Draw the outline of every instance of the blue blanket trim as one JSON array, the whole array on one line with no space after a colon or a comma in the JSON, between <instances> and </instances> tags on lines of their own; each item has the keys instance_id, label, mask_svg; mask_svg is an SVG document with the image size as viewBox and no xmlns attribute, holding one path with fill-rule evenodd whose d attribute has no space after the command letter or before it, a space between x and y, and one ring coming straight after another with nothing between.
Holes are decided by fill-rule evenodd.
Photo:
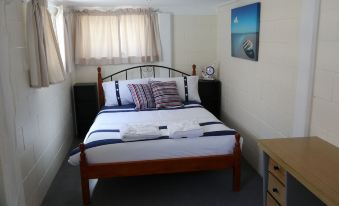
<instances>
[{"instance_id":1,"label":"blue blanket trim","mask_svg":"<svg viewBox=\"0 0 339 206\"><path fill-rule=\"evenodd\" d=\"M98 115L105 113L118 113L129 112L133 112L150 111L167 110L177 110L181 109L198 108L203 108L203 106L199 105L196 105L192 106L183 107L173 108L160 108L162 109L151 108L142 110L128 109L111 110L103 110L98 113Z\"/></svg>"},{"instance_id":2,"label":"blue blanket trim","mask_svg":"<svg viewBox=\"0 0 339 206\"><path fill-rule=\"evenodd\" d=\"M128 104L119 106L118 105L116 106L104 106L101 108L101 112L102 110L111 109L135 109L136 105L133 103ZM200 106L201 102L193 101L189 101L187 102L183 102L184 105L197 104L199 104Z\"/></svg>"},{"instance_id":3,"label":"blue blanket trim","mask_svg":"<svg viewBox=\"0 0 339 206\"><path fill-rule=\"evenodd\" d=\"M94 133L104 132L108 132L106 133L111 132L120 132L120 130L118 129L105 129L103 130L97 130L93 131L88 135L90 136Z\"/></svg>"},{"instance_id":4,"label":"blue blanket trim","mask_svg":"<svg viewBox=\"0 0 339 206\"><path fill-rule=\"evenodd\" d=\"M137 106L135 104L131 103L132 104L128 104L120 106L104 106L100 109L102 110L111 109L133 109Z\"/></svg>"},{"instance_id":5,"label":"blue blanket trim","mask_svg":"<svg viewBox=\"0 0 339 206\"><path fill-rule=\"evenodd\" d=\"M221 122L218 121L214 122L207 122L199 123L200 126L204 126L218 124L224 124ZM167 126L159 126L159 128L160 130L165 129L167 129Z\"/></svg>"},{"instance_id":6,"label":"blue blanket trim","mask_svg":"<svg viewBox=\"0 0 339 206\"><path fill-rule=\"evenodd\" d=\"M233 130L222 130L224 131L219 131L205 132L203 136L218 136L235 135L237 132Z\"/></svg>"},{"instance_id":7,"label":"blue blanket trim","mask_svg":"<svg viewBox=\"0 0 339 206\"><path fill-rule=\"evenodd\" d=\"M119 139L105 139L103 140L99 140L95 141L85 144L85 149L87 149L100 146L111 144L123 143L127 143ZM205 132L203 135L203 137L214 136L235 135L236 133L236 131L232 130L223 130L221 131ZM72 156L80 152L80 150L78 146L77 148L73 149L69 154L69 156ZM162 136L155 139L151 139L153 140L170 139L169 136ZM138 140L138 142L141 141L150 141L148 140ZM131 142L137 142L135 141L128 141Z\"/></svg>"},{"instance_id":8,"label":"blue blanket trim","mask_svg":"<svg viewBox=\"0 0 339 206\"><path fill-rule=\"evenodd\" d=\"M222 122L216 121L214 122L207 122L199 123L200 126L203 126L217 124L224 124Z\"/></svg>"}]
</instances>

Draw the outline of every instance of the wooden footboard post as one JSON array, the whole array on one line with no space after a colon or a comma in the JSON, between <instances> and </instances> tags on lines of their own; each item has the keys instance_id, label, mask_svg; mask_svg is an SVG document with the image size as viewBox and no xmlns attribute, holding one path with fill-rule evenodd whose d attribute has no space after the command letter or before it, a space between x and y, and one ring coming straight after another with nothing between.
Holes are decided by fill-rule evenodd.
<instances>
[{"instance_id":1,"label":"wooden footboard post","mask_svg":"<svg viewBox=\"0 0 339 206\"><path fill-rule=\"evenodd\" d=\"M89 205L90 201L90 195L89 184L89 180L86 173L87 163L85 151L85 146L82 142L79 146L80 150L80 171L81 179L82 191L83 205L85 206Z\"/></svg>"},{"instance_id":2,"label":"wooden footboard post","mask_svg":"<svg viewBox=\"0 0 339 206\"><path fill-rule=\"evenodd\" d=\"M233 174L233 190L236 191L240 191L240 187L241 171L241 167L240 169L241 163L241 153L240 138L240 134L238 133L236 133L235 136L236 141L233 153L234 157Z\"/></svg>"},{"instance_id":3,"label":"wooden footboard post","mask_svg":"<svg viewBox=\"0 0 339 206\"><path fill-rule=\"evenodd\" d=\"M98 95L99 107L101 108L104 104L104 96L102 84L103 80L102 79L101 71L101 67L99 67L97 68L98 76L98 81L97 79L98 83L97 81L98 87Z\"/></svg>"}]
</instances>

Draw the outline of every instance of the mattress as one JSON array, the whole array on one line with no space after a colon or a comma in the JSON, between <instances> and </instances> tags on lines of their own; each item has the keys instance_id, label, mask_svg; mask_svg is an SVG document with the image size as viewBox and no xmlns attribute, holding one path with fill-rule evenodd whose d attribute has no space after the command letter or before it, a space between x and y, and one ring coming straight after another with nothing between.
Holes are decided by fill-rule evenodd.
<instances>
[{"instance_id":1,"label":"mattress","mask_svg":"<svg viewBox=\"0 0 339 206\"><path fill-rule=\"evenodd\" d=\"M191 103L179 108L164 109L158 110L152 109L144 111L136 111L132 105L121 107L105 107L100 111L88 132L84 140L86 147L86 157L89 164L100 163L107 163L146 160L204 156L232 154L235 143L234 130L226 126L212 114L199 104ZM119 128L128 123L128 124L139 123L144 123L155 124L162 128L162 137L158 139L153 140L129 142L123 142L119 133ZM166 138L168 134L165 127L172 122L188 121L186 120L194 120L199 122L204 131L204 136L195 138L186 138L174 139ZM79 165L79 148L75 148L70 154L68 162L73 165Z\"/></svg>"}]
</instances>

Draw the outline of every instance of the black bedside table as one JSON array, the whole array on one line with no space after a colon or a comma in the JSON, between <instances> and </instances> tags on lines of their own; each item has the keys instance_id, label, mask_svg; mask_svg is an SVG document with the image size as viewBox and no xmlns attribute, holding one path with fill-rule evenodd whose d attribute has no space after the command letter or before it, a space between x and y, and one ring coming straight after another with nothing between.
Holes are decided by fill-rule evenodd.
<instances>
[{"instance_id":1,"label":"black bedside table","mask_svg":"<svg viewBox=\"0 0 339 206\"><path fill-rule=\"evenodd\" d=\"M218 118L220 118L221 97L221 82L218 80L206 80L200 79L198 83L198 85L199 95L201 99L201 103L204 107Z\"/></svg>"},{"instance_id":2,"label":"black bedside table","mask_svg":"<svg viewBox=\"0 0 339 206\"><path fill-rule=\"evenodd\" d=\"M84 138L93 122L99 110L98 101L97 88L97 84L95 83L77 83L73 85L74 103L75 112L76 128L77 137L80 138Z\"/></svg>"}]
</instances>

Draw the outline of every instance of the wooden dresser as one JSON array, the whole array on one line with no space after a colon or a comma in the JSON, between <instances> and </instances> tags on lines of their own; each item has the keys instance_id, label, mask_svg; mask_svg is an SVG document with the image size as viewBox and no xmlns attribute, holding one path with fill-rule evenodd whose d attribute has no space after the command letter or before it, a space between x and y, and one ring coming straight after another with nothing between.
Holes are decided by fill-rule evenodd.
<instances>
[{"instance_id":1,"label":"wooden dresser","mask_svg":"<svg viewBox=\"0 0 339 206\"><path fill-rule=\"evenodd\" d=\"M259 140L258 146L264 151L263 174L263 183L264 205L269 206L304 206L339 205L339 148L336 147L317 137L306 137L304 138L293 138L273 139Z\"/></svg>"},{"instance_id":2,"label":"wooden dresser","mask_svg":"<svg viewBox=\"0 0 339 206\"><path fill-rule=\"evenodd\" d=\"M204 80L200 79L198 85L199 95L201 99L201 103L204 107L218 118L220 118L221 97L221 82L218 80Z\"/></svg>"}]
</instances>

